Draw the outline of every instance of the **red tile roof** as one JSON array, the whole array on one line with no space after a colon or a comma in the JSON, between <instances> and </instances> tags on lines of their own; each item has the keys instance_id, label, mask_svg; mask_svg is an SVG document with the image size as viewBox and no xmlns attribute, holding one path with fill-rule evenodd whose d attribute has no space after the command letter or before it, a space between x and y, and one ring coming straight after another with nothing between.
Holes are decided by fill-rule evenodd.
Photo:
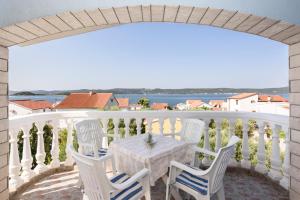
<instances>
[{"instance_id":1,"label":"red tile roof","mask_svg":"<svg viewBox=\"0 0 300 200\"><path fill-rule=\"evenodd\" d=\"M11 102L19 105L32 110L45 109L52 109L52 103L49 102L44 100L11 100L13 101L9 101Z\"/></svg>"},{"instance_id":2,"label":"red tile roof","mask_svg":"<svg viewBox=\"0 0 300 200\"><path fill-rule=\"evenodd\" d=\"M186 100L186 104L189 104L191 108L196 108L201 106L204 102L203 102L200 100Z\"/></svg>"},{"instance_id":3,"label":"red tile roof","mask_svg":"<svg viewBox=\"0 0 300 200\"><path fill-rule=\"evenodd\" d=\"M229 97L229 99L242 99L247 98L258 94L254 93L240 93L240 94Z\"/></svg>"},{"instance_id":4,"label":"red tile roof","mask_svg":"<svg viewBox=\"0 0 300 200\"><path fill-rule=\"evenodd\" d=\"M270 102L268 101L273 102L288 102L288 100L283 97L279 95L259 95L258 100L260 102Z\"/></svg>"},{"instance_id":5,"label":"red tile roof","mask_svg":"<svg viewBox=\"0 0 300 200\"><path fill-rule=\"evenodd\" d=\"M119 105L119 108L125 108L129 107L129 99L127 98L117 98L117 101Z\"/></svg>"},{"instance_id":6,"label":"red tile roof","mask_svg":"<svg viewBox=\"0 0 300 200\"><path fill-rule=\"evenodd\" d=\"M168 103L154 103L151 105L151 109L156 110L163 110L167 109L168 105Z\"/></svg>"},{"instance_id":7,"label":"red tile roof","mask_svg":"<svg viewBox=\"0 0 300 200\"><path fill-rule=\"evenodd\" d=\"M55 109L66 109L81 108L85 108L92 109L90 108L97 109L104 109L105 107L108 103L110 99L113 95L112 93L71 93L70 95L65 98L62 102L55 106Z\"/></svg>"}]
</instances>

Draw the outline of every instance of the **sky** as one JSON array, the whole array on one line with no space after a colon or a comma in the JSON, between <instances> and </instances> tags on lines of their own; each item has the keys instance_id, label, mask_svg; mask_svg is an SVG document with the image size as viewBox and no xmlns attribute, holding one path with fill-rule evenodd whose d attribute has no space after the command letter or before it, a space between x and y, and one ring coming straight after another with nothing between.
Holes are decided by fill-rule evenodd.
<instances>
[{"instance_id":1,"label":"sky","mask_svg":"<svg viewBox=\"0 0 300 200\"><path fill-rule=\"evenodd\" d=\"M10 67L9 76L10 90L18 91L23 90L54 90L87 89L135 88L216 88L222 87L245 88L258 88L283 87L288 85L288 47L275 41L252 35L213 27L185 24L151 23L141 23L124 25L34 45L25 47L10 47Z\"/></svg>"}]
</instances>

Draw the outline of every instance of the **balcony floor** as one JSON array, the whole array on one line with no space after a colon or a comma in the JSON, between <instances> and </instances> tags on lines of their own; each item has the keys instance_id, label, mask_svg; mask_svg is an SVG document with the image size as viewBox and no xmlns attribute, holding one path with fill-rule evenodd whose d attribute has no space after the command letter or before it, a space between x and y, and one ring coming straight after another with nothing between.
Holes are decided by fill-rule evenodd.
<instances>
[{"instance_id":1,"label":"balcony floor","mask_svg":"<svg viewBox=\"0 0 300 200\"><path fill-rule=\"evenodd\" d=\"M288 200L288 192L277 184L273 182L261 175L236 168L231 168L227 170L224 180L226 199L229 200L258 200L262 199L275 200ZM29 187L22 195L16 198L22 200L54 200L58 199L63 200L82 200L82 194L80 190L76 185L78 178L78 172L76 169L73 171L63 172L55 174L45 178ZM162 180L159 180L155 187L152 187L151 191L152 199L155 200L160 200L165 199L165 186Z\"/></svg>"}]
</instances>

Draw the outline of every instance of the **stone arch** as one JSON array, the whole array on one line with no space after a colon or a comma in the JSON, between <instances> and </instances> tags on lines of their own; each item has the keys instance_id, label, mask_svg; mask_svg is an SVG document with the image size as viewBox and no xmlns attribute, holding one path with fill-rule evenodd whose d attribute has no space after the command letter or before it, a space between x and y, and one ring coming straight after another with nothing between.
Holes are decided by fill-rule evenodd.
<instances>
[{"instance_id":1,"label":"stone arch","mask_svg":"<svg viewBox=\"0 0 300 200\"><path fill-rule=\"evenodd\" d=\"M281 20L277 20L266 17L243 13L238 11L234 11L207 7L202 8L198 7L189 6L145 5L139 5L135 6L115 7L101 9L99 8L90 10L72 11L68 11L56 14L57 15L47 16L29 20L24 22L16 23L0 28L0 46L9 47L15 45L25 46L45 41L56 39L78 34L130 23L151 22L165 22L193 24L212 26L256 35L280 42L290 45L300 42L300 26L289 23Z\"/></svg>"}]
</instances>

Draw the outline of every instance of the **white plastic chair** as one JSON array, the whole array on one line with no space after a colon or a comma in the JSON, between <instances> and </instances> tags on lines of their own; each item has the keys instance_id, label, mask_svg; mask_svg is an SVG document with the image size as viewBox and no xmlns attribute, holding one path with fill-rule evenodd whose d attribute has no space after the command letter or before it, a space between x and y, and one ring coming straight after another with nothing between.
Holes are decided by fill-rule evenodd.
<instances>
[{"instance_id":1,"label":"white plastic chair","mask_svg":"<svg viewBox=\"0 0 300 200\"><path fill-rule=\"evenodd\" d=\"M85 154L83 155L87 155L95 157L99 157L103 156L107 154L107 149L103 147L104 139L106 136L104 133L99 120L95 119L90 119L86 120L83 120L76 123L75 124L75 128L77 136L79 147L79 152Z\"/></svg>"},{"instance_id":2,"label":"white plastic chair","mask_svg":"<svg viewBox=\"0 0 300 200\"><path fill-rule=\"evenodd\" d=\"M204 122L198 119L186 119L183 124L182 130L179 133L181 139L189 143L194 144L198 144L200 141L203 131L205 124Z\"/></svg>"},{"instance_id":3,"label":"white plastic chair","mask_svg":"<svg viewBox=\"0 0 300 200\"><path fill-rule=\"evenodd\" d=\"M219 149L218 154L195 146L193 148L195 153L203 153L208 155L216 157L210 167L206 170L202 170L193 166L189 166L175 161L171 161L170 168L169 179L168 177L166 196L166 200L170 200L170 190L174 187L182 190L193 196L198 200L209 200L212 195L216 194L219 200L225 200L225 197L223 183L223 178L227 167L230 161L230 159L234 154L235 144L240 140L237 136L232 136L227 146Z\"/></svg>"},{"instance_id":4,"label":"white plastic chair","mask_svg":"<svg viewBox=\"0 0 300 200\"><path fill-rule=\"evenodd\" d=\"M125 173L120 173L120 172L116 175L109 179L105 171L105 166L104 162L109 160L113 160L113 156L109 154L100 158L97 158L83 155L75 151L72 145L68 146L68 147L78 167L80 176L82 180L84 187L84 199L93 200L133 200L139 199L145 195L146 200L151 200L150 192L150 188L149 169L143 169L131 177L130 177Z\"/></svg>"}]
</instances>

